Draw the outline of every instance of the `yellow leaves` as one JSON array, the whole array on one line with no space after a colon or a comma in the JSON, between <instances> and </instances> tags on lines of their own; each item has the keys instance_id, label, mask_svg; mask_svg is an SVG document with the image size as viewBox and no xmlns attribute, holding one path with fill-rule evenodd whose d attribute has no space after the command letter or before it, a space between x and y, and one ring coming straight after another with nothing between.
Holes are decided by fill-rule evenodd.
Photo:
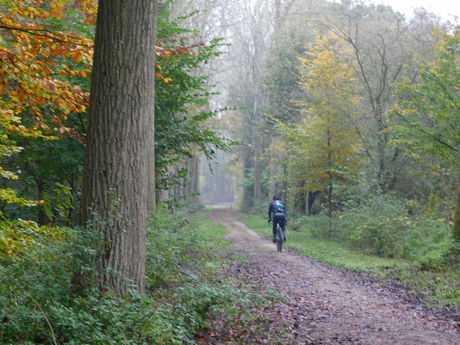
<instances>
[{"instance_id":1,"label":"yellow leaves","mask_svg":"<svg viewBox=\"0 0 460 345\"><path fill-rule=\"evenodd\" d=\"M54 242L61 240L66 235L69 230L66 229L52 228L44 226L40 227L35 222L18 219L14 221L0 221L0 256L14 258L23 254L37 246L43 246L44 243L50 240Z\"/></svg>"},{"instance_id":2,"label":"yellow leaves","mask_svg":"<svg viewBox=\"0 0 460 345\"><path fill-rule=\"evenodd\" d=\"M168 83L172 81L174 79L170 78L164 78L163 75L159 74L161 73L156 73L155 75L156 79L160 79L164 81L166 83Z\"/></svg>"},{"instance_id":3,"label":"yellow leaves","mask_svg":"<svg viewBox=\"0 0 460 345\"><path fill-rule=\"evenodd\" d=\"M27 7L22 11L21 15L27 17L31 18L32 19L36 16L40 14L40 12L36 9L32 7Z\"/></svg>"},{"instance_id":4,"label":"yellow leaves","mask_svg":"<svg viewBox=\"0 0 460 345\"><path fill-rule=\"evenodd\" d=\"M301 72L301 81L308 94L308 99L301 103L306 107L304 122L293 129L286 137L290 144L297 151L291 155L295 157L289 170L297 172L297 178L309 181L309 185L319 186L333 179L344 182L348 179L352 180L354 175L358 173L361 165L359 139L349 120L356 111L358 93L354 91L354 71L349 62L350 52L342 39L332 33L328 35L317 34L315 42L308 47L308 58L299 58L303 65Z\"/></svg>"},{"instance_id":5,"label":"yellow leaves","mask_svg":"<svg viewBox=\"0 0 460 345\"><path fill-rule=\"evenodd\" d=\"M20 254L22 252L31 244L35 242L34 236L44 233L45 228L39 228L35 222L18 219L13 221L0 221L0 253L7 257L13 257ZM35 202L29 201L22 198L18 198L13 190L9 189L0 189L0 199L8 203L17 203L26 206L34 206L42 201ZM1 174L4 178L7 172L1 170Z\"/></svg>"},{"instance_id":6,"label":"yellow leaves","mask_svg":"<svg viewBox=\"0 0 460 345\"><path fill-rule=\"evenodd\" d=\"M3 176L1 177L13 180L17 180L18 178L18 176L14 173L9 171L5 171L1 166L0 169L0 176Z\"/></svg>"},{"instance_id":7,"label":"yellow leaves","mask_svg":"<svg viewBox=\"0 0 460 345\"><path fill-rule=\"evenodd\" d=\"M323 95L327 90L331 96L342 100L350 97L350 91L352 90L354 71L347 57L351 57L351 53L343 40L332 33L325 35L318 33L315 42L308 47L308 51L309 59L299 58L305 67L301 70L303 86L311 93L320 99L324 99Z\"/></svg>"},{"instance_id":8,"label":"yellow leaves","mask_svg":"<svg viewBox=\"0 0 460 345\"><path fill-rule=\"evenodd\" d=\"M80 76L86 78L87 76L86 72L84 71L86 70L70 70L70 75L75 77L76 76Z\"/></svg>"},{"instance_id":9,"label":"yellow leaves","mask_svg":"<svg viewBox=\"0 0 460 345\"><path fill-rule=\"evenodd\" d=\"M51 1L50 5L48 10L41 8L42 2L32 3L34 2L26 1L21 2L15 1L5 1L8 6L8 11L12 16L20 18L41 19L47 19L53 16L57 18L57 19L62 18L63 13L67 10L63 6L58 3L66 3L69 1ZM36 7L32 7L32 5L36 4Z\"/></svg>"},{"instance_id":10,"label":"yellow leaves","mask_svg":"<svg viewBox=\"0 0 460 345\"><path fill-rule=\"evenodd\" d=\"M62 64L63 69L58 70L59 74L62 76L66 76L70 74L70 75L74 77L76 76L80 76L84 78L85 78L89 75L86 74L92 71L90 69L78 70L71 70L66 64Z\"/></svg>"},{"instance_id":11,"label":"yellow leaves","mask_svg":"<svg viewBox=\"0 0 460 345\"><path fill-rule=\"evenodd\" d=\"M37 201L28 200L24 198L17 197L16 192L10 188L3 188L5 189L0 189L0 200L4 202L9 204L13 203L22 206L32 207L37 206Z\"/></svg>"},{"instance_id":12,"label":"yellow leaves","mask_svg":"<svg viewBox=\"0 0 460 345\"><path fill-rule=\"evenodd\" d=\"M8 8L8 12L12 13L11 14L11 15L15 16L19 16L17 17L21 16L20 13L13 8Z\"/></svg>"}]
</instances>

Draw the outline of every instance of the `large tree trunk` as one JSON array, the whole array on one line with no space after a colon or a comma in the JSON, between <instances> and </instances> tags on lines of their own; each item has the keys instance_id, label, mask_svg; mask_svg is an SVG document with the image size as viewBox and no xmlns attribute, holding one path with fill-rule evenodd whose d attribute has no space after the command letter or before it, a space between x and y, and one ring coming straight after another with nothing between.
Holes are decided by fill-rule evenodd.
<instances>
[{"instance_id":1,"label":"large tree trunk","mask_svg":"<svg viewBox=\"0 0 460 345\"><path fill-rule=\"evenodd\" d=\"M109 289L120 295L125 295L130 287L141 293L145 290L145 262L146 220L147 214L154 204L152 182L154 178L153 160L154 154L154 90L155 74L154 67L157 0L100 0L97 21L94 62L91 93L91 102L87 138L80 221L83 225L89 220L98 220L91 225L105 235L105 244L97 264L97 271L101 289Z\"/></svg>"}]
</instances>

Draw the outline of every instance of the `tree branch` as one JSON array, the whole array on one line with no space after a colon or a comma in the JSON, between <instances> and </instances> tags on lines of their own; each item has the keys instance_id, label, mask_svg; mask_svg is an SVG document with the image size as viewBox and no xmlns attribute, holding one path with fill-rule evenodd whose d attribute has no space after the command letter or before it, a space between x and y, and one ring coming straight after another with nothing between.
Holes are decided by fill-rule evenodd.
<instances>
[{"instance_id":1,"label":"tree branch","mask_svg":"<svg viewBox=\"0 0 460 345\"><path fill-rule=\"evenodd\" d=\"M88 46L87 44L79 43L62 39L58 38L56 33L53 32L45 29L27 29L19 27L13 27L2 25L0 25L0 29L24 32L34 36L44 37L49 38L53 40L58 42L71 44L83 46ZM81 40L77 37L72 36L60 35L67 38L70 38L76 40Z\"/></svg>"}]
</instances>

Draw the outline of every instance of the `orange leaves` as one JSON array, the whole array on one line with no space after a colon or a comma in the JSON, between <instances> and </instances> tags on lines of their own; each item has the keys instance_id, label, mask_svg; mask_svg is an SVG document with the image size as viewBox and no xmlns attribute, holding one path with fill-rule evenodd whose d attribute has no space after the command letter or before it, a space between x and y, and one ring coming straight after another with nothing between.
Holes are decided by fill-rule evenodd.
<instances>
[{"instance_id":1,"label":"orange leaves","mask_svg":"<svg viewBox=\"0 0 460 345\"><path fill-rule=\"evenodd\" d=\"M189 55L197 55L197 53L193 50L195 49L199 49L204 47L207 45L204 43L202 43L191 45L186 46L178 45L172 47L168 47L167 49L163 48L164 44L163 42L159 41L157 41L156 50L156 54L157 56L166 57L172 56Z\"/></svg>"},{"instance_id":2,"label":"orange leaves","mask_svg":"<svg viewBox=\"0 0 460 345\"><path fill-rule=\"evenodd\" d=\"M70 132L55 119L65 119L70 113L81 113L85 111L89 102L89 94L76 85L77 78L87 78L92 61L92 40L76 33L59 31L53 29L56 25L56 20L66 15L69 8L78 8L92 15L96 13L94 1L86 0L77 1L71 0L55 0L47 1L39 0L9 1L3 1L7 10L0 13L0 93L4 98L5 102L0 103L0 110L12 110L17 114L30 114L34 119L36 128L53 130L50 123L45 123L46 118L51 118L57 133Z\"/></svg>"},{"instance_id":3,"label":"orange leaves","mask_svg":"<svg viewBox=\"0 0 460 345\"><path fill-rule=\"evenodd\" d=\"M79 8L86 15L85 24L89 25L93 24L97 13L96 4L96 0L46 0L48 1L40 0L30 0L16 1L6 0L4 2L7 8L7 10L12 16L27 19L39 19L44 20L53 17L60 20L70 8Z\"/></svg>"},{"instance_id":4,"label":"orange leaves","mask_svg":"<svg viewBox=\"0 0 460 345\"><path fill-rule=\"evenodd\" d=\"M85 13L86 18L83 24L90 25L94 24L97 14L97 1L95 0L79 0L76 2L78 7Z\"/></svg>"},{"instance_id":5,"label":"orange leaves","mask_svg":"<svg viewBox=\"0 0 460 345\"><path fill-rule=\"evenodd\" d=\"M58 70L58 73L62 76L64 77L69 76L69 75L73 77L78 76L85 78L89 75L86 74L91 72L91 69L77 70L69 68L69 66L65 64L60 65L63 67L62 69Z\"/></svg>"}]
</instances>

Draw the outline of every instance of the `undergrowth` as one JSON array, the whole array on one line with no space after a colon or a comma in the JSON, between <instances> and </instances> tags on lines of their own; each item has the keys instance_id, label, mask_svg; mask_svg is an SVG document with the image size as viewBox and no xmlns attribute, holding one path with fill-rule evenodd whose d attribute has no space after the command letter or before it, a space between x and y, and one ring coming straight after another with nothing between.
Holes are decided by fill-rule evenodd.
<instances>
[{"instance_id":1,"label":"undergrowth","mask_svg":"<svg viewBox=\"0 0 460 345\"><path fill-rule=\"evenodd\" d=\"M226 263L223 256L228 251L223 238L224 230L206 221L190 224L188 214L179 212L172 215L160 208L149 222L147 248L147 271L148 293L141 296L134 292L120 299L108 294L101 295L97 288L89 286L84 289L78 288L72 282L73 272L91 272L94 268L87 262L93 262L97 252L94 246L99 240L99 235L86 232L84 237L77 229L55 229L59 236L51 236L45 231L32 231L31 244L24 245L13 255L0 252L0 344L13 344L182 344L194 343L194 335L208 327L208 320L218 314L245 315L252 303L260 303L261 298L217 279L216 273L221 267L216 262Z\"/></svg>"}]
</instances>

